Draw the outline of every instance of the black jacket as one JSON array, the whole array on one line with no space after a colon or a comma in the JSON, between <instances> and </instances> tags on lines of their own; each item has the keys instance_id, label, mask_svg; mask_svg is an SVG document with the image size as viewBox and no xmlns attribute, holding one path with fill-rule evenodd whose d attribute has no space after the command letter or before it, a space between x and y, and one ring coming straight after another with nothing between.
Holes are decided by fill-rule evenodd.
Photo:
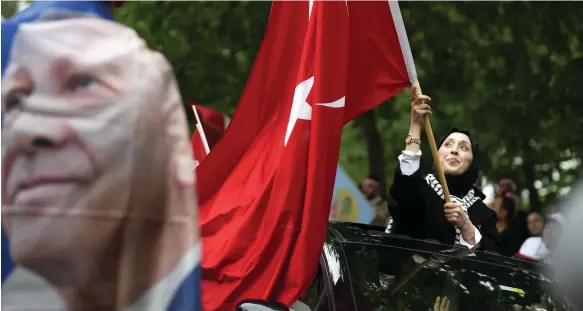
<instances>
[{"instance_id":1,"label":"black jacket","mask_svg":"<svg viewBox=\"0 0 583 311\"><path fill-rule=\"evenodd\" d=\"M389 192L396 202L397 206L390 206L390 213L393 219L392 233L409 235L413 238L422 239L432 239L444 244L454 244L456 235L455 227L447 221L444 211L444 201L427 183L418 170L410 176L403 175L398 166ZM493 251L500 252L500 241L496 226L497 217L495 213L484 204L482 200L477 200L468 210L469 218L482 235L479 248ZM486 196L477 189L473 189L482 199Z\"/></svg>"}]
</instances>

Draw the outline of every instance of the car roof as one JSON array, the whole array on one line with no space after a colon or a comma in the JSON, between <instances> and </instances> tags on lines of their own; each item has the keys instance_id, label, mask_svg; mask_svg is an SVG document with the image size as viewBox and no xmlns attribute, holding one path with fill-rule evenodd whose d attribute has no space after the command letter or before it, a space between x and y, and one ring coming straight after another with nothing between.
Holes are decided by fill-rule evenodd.
<instances>
[{"instance_id":1,"label":"car roof","mask_svg":"<svg viewBox=\"0 0 583 311\"><path fill-rule=\"evenodd\" d=\"M382 245L389 247L404 249L417 250L437 254L451 253L452 245L445 245L433 240L421 240L415 239L405 236L385 233L381 228L369 225L344 222L337 222L329 221L327 241L340 243ZM515 257L504 256L495 252L483 251L476 251L474 256L470 259L496 265L513 266L520 268L531 270L539 270L545 265L538 263Z\"/></svg>"}]
</instances>

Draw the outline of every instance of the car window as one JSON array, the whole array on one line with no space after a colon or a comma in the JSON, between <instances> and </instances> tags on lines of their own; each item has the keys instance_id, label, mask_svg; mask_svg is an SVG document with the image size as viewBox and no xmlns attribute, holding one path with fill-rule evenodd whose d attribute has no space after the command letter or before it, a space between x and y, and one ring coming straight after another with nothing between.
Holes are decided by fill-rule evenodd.
<instances>
[{"instance_id":1,"label":"car window","mask_svg":"<svg viewBox=\"0 0 583 311\"><path fill-rule=\"evenodd\" d=\"M483 311L530 310L565 311L570 310L565 301L549 294L548 286L551 282L541 274L530 269L520 268L516 265L496 264L482 261L475 257L432 257L431 253L391 247L382 244L342 243L346 258L355 299L359 310L394 310L405 311L432 310L437 297L447 297L450 301L450 311L461 311L468 310ZM343 295L334 289L334 295Z\"/></svg>"}]
</instances>

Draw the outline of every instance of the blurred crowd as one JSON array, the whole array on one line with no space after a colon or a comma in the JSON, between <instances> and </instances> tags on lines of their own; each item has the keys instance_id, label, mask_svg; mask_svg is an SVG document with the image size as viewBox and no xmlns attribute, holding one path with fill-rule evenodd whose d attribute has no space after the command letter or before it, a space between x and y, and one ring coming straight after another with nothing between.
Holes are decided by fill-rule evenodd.
<instances>
[{"instance_id":1,"label":"blurred crowd","mask_svg":"<svg viewBox=\"0 0 583 311\"><path fill-rule=\"evenodd\" d=\"M510 256L515 255L529 260L546 261L550 261L549 255L551 250L556 242L556 238L561 225L564 223L563 217L558 210L558 200L551 204L547 213L536 209L531 209L525 210L520 208L520 202L516 185L511 179L501 179L496 186L495 199L489 207L496 212L498 217L497 228L500 235L500 239L503 253Z\"/></svg>"},{"instance_id":2,"label":"blurred crowd","mask_svg":"<svg viewBox=\"0 0 583 311\"><path fill-rule=\"evenodd\" d=\"M501 253L508 256L516 256L524 259L549 263L551 251L556 243L557 237L561 227L564 223L564 218L559 209L559 199L555 200L545 211L531 208L522 208L518 188L515 182L508 178L503 178L495 184L494 198L488 207L496 213L497 217L496 228L500 237ZM381 179L376 174L369 174L362 181L360 188L375 212L375 217L371 225L382 227L386 227L390 220L389 206L397 203L388 195L383 195L384 186Z\"/></svg>"}]
</instances>

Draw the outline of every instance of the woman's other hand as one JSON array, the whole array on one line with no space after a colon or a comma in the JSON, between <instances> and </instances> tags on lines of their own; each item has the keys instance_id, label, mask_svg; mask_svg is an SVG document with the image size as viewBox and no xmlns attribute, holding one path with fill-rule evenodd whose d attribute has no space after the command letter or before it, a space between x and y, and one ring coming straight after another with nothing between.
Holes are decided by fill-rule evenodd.
<instances>
[{"instance_id":1,"label":"woman's other hand","mask_svg":"<svg viewBox=\"0 0 583 311\"><path fill-rule=\"evenodd\" d=\"M468 217L468 216L463 209L461 204L457 203L450 202L445 204L444 207L445 215L447 219L450 223L455 224L458 228L462 229L468 226L471 222Z\"/></svg>"},{"instance_id":2,"label":"woman's other hand","mask_svg":"<svg viewBox=\"0 0 583 311\"><path fill-rule=\"evenodd\" d=\"M457 203L450 202L445 204L444 207L445 216L449 222L457 226L461 231L462 237L468 244L475 245L475 237L476 229L466 213L462 208L461 204Z\"/></svg>"},{"instance_id":3,"label":"woman's other hand","mask_svg":"<svg viewBox=\"0 0 583 311\"><path fill-rule=\"evenodd\" d=\"M442 298L438 296L435 301L433 310L436 311L449 311L450 303L450 301L445 297Z\"/></svg>"}]
</instances>

